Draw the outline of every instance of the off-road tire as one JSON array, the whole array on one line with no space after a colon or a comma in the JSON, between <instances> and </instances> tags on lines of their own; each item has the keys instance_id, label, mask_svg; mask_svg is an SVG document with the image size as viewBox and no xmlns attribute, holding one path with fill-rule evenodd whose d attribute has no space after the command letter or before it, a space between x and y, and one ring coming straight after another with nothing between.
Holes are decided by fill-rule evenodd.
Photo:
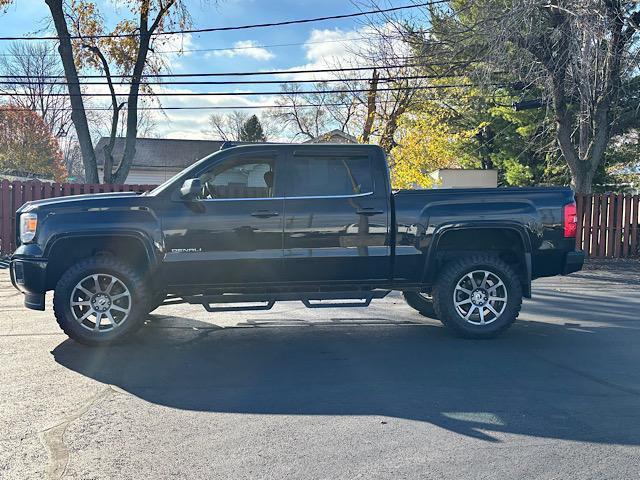
<instances>
[{"instance_id":1,"label":"off-road tire","mask_svg":"<svg viewBox=\"0 0 640 480\"><path fill-rule=\"evenodd\" d=\"M437 316L448 329L458 336L466 338L482 339L493 338L499 335L509 328L515 321L520 311L522 300L522 288L520 280L514 268L493 254L473 254L460 257L443 265L433 290L434 309ZM454 290L459 281L468 273L477 270L485 270L493 273L501 279L505 286L507 294L506 306L500 316L492 323L485 325L474 325L465 320L458 312L454 303Z\"/></svg>"},{"instance_id":2,"label":"off-road tire","mask_svg":"<svg viewBox=\"0 0 640 480\"><path fill-rule=\"evenodd\" d=\"M433 319L438 320L438 317L435 311L432 299L431 301L425 298L417 292L408 291L403 293L404 298L408 305L419 312L423 316Z\"/></svg>"},{"instance_id":3,"label":"off-road tire","mask_svg":"<svg viewBox=\"0 0 640 480\"><path fill-rule=\"evenodd\" d=\"M150 295L143 274L136 271L134 267L110 255L100 255L80 260L64 272L57 283L54 293L53 306L56 319L60 327L70 338L85 345L96 346L106 345L121 341L128 338L138 330L144 322L150 303ZM88 330L79 323L74 316L70 304L71 296L77 284L84 278L94 274L110 275L118 278L126 287L130 294L130 308L127 319L116 328L104 332Z\"/></svg>"}]
</instances>

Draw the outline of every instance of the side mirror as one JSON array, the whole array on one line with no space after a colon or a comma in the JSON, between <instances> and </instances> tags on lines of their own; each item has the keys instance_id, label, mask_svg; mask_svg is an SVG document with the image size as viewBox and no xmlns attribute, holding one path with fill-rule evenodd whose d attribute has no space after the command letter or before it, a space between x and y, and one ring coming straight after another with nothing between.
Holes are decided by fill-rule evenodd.
<instances>
[{"instance_id":1,"label":"side mirror","mask_svg":"<svg viewBox=\"0 0 640 480\"><path fill-rule=\"evenodd\" d=\"M185 180L180 190L180 194L182 198L188 199L192 198L198 194L202 191L202 184L200 178L194 178Z\"/></svg>"}]
</instances>

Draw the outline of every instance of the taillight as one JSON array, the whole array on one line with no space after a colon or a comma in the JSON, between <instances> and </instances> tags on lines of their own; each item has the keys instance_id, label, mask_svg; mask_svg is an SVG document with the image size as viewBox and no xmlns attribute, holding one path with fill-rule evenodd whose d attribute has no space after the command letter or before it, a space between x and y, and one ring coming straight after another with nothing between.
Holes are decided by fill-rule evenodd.
<instances>
[{"instance_id":1,"label":"taillight","mask_svg":"<svg viewBox=\"0 0 640 480\"><path fill-rule=\"evenodd\" d=\"M563 207L563 216L564 238L572 238L576 237L577 227L577 211L576 202L571 203L567 204Z\"/></svg>"}]
</instances>

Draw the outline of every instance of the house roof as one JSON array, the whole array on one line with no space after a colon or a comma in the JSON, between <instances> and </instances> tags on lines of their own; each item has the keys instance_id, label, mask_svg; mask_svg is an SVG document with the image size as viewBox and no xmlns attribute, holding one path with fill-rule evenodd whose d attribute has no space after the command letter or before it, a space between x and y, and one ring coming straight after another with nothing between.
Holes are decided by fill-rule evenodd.
<instances>
[{"instance_id":1,"label":"house roof","mask_svg":"<svg viewBox=\"0 0 640 480\"><path fill-rule=\"evenodd\" d=\"M136 153L133 161L132 168L159 168L174 167L178 169L182 169L207 156L219 150L225 141L216 140L158 139L154 138L138 138L136 142ZM109 139L102 136L95 147L96 158L98 166L104 165L104 146L108 144ZM119 163L123 156L125 141L125 137L116 137L113 153L115 164Z\"/></svg>"},{"instance_id":2,"label":"house roof","mask_svg":"<svg viewBox=\"0 0 640 480\"><path fill-rule=\"evenodd\" d=\"M303 143L330 143L334 142L341 143L357 143L357 139L353 136L339 129L335 129L328 132L321 134L314 138L306 141Z\"/></svg>"}]
</instances>

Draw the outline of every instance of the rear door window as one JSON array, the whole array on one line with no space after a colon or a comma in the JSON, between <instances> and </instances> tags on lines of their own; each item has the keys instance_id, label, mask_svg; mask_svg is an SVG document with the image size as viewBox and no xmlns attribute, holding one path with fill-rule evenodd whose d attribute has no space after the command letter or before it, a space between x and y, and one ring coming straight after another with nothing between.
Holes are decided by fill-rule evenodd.
<instances>
[{"instance_id":1,"label":"rear door window","mask_svg":"<svg viewBox=\"0 0 640 480\"><path fill-rule=\"evenodd\" d=\"M324 196L346 196L364 194L373 192L373 183L369 157L363 156L309 156L295 155L290 159L288 171L288 180L286 188L286 196L291 197Z\"/></svg>"}]
</instances>

